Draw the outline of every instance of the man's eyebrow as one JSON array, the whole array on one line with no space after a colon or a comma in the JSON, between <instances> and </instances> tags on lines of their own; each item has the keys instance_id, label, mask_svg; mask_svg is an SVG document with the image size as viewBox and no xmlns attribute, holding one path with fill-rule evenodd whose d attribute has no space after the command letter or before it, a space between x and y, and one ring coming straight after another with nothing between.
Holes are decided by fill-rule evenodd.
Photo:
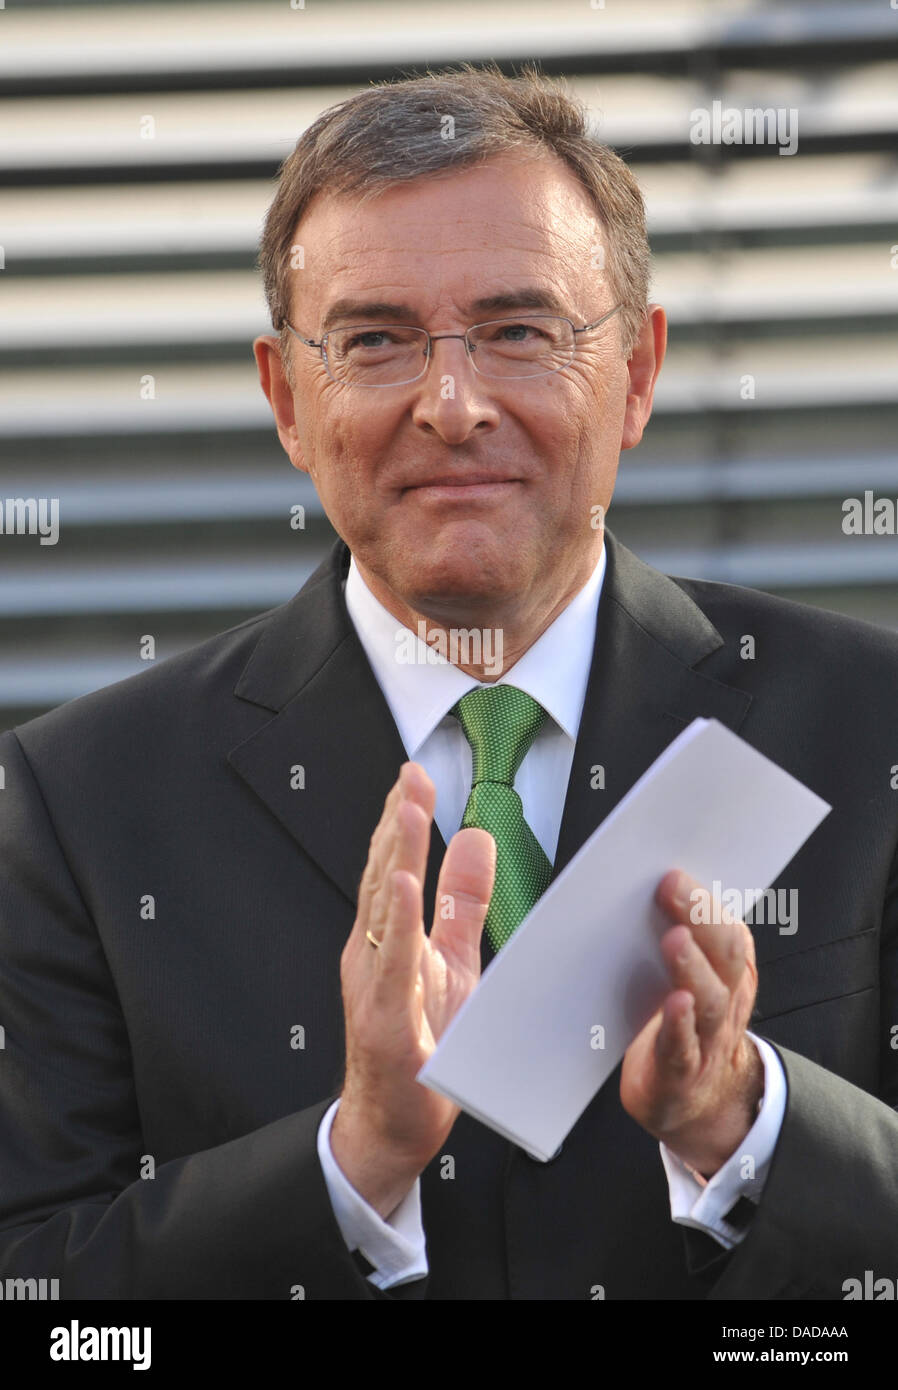
<instances>
[{"instance_id":1,"label":"man's eyebrow","mask_svg":"<svg viewBox=\"0 0 898 1390\"><path fill-rule=\"evenodd\" d=\"M321 329L322 335L339 323L355 324L378 321L389 322L410 322L418 317L417 311L407 304L359 298L345 297L336 301L326 310ZM469 304L467 316L472 318L482 313L506 312L527 309L542 309L551 313L566 314L566 307L552 290L532 286L513 291L506 291L478 298Z\"/></svg>"},{"instance_id":2,"label":"man's eyebrow","mask_svg":"<svg viewBox=\"0 0 898 1390\"><path fill-rule=\"evenodd\" d=\"M331 305L325 314L322 324L322 333L326 332L337 323L342 322L354 324L378 320L400 322L405 322L415 318L417 313L411 306L395 303L352 298L341 298Z\"/></svg>"},{"instance_id":3,"label":"man's eyebrow","mask_svg":"<svg viewBox=\"0 0 898 1390\"><path fill-rule=\"evenodd\" d=\"M548 289L536 286L531 286L514 291L504 292L480 298L470 305L470 310L476 313L485 312L514 311L522 309L544 309L551 313L567 315L567 308L554 292Z\"/></svg>"}]
</instances>

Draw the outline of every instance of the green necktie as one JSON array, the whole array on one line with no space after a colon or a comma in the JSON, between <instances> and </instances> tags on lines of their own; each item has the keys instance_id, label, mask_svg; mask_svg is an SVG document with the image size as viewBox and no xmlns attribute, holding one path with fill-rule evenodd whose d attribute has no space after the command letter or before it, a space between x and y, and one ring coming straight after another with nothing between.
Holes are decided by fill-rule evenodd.
<instances>
[{"instance_id":1,"label":"green necktie","mask_svg":"<svg viewBox=\"0 0 898 1390\"><path fill-rule=\"evenodd\" d=\"M512 785L516 774L547 714L538 702L525 692L506 684L476 687L455 704L450 712L458 719L473 751L472 785L461 827L481 827L492 833L497 845L497 860L495 882L484 928L495 951L500 951L549 884L552 866L524 817L521 798Z\"/></svg>"}]
</instances>

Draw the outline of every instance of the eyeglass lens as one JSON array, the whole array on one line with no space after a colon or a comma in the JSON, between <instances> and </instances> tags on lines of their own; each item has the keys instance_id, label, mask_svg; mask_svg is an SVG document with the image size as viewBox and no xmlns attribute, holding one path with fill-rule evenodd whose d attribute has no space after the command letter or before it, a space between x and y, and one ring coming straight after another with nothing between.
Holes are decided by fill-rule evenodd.
<instances>
[{"instance_id":1,"label":"eyeglass lens","mask_svg":"<svg viewBox=\"0 0 898 1390\"><path fill-rule=\"evenodd\" d=\"M542 316L488 322L467 330L474 365L479 374L500 377L539 375L556 372L572 359L575 340L571 324L566 319ZM377 324L356 326L329 332L327 343L328 360L333 377L369 385L401 384L421 376L426 366L427 334L425 330L409 326Z\"/></svg>"}]
</instances>

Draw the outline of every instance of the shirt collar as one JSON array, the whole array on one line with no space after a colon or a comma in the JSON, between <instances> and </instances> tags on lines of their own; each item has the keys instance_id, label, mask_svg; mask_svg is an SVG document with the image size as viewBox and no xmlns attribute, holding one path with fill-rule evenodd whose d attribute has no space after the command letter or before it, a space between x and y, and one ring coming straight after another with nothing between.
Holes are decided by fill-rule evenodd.
<instances>
[{"instance_id":1,"label":"shirt collar","mask_svg":"<svg viewBox=\"0 0 898 1390\"><path fill-rule=\"evenodd\" d=\"M345 599L351 620L390 709L409 758L413 758L456 701L480 683L447 660L397 620L370 591L352 557L345 585ZM576 741L591 664L599 603L606 567L605 547L590 578L534 644L498 680L520 688L537 700L570 739ZM413 651L416 660L400 659Z\"/></svg>"}]
</instances>

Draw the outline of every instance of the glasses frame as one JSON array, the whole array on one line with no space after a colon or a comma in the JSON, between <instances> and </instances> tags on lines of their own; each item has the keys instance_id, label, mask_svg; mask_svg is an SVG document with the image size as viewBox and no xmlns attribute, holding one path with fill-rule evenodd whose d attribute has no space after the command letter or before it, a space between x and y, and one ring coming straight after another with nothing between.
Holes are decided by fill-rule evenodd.
<instances>
[{"instance_id":1,"label":"glasses frame","mask_svg":"<svg viewBox=\"0 0 898 1390\"><path fill-rule=\"evenodd\" d=\"M574 335L570 358L560 366L546 371L507 376L483 372L477 367L474 355L477 345L470 342L469 335L478 329L506 322L515 322L514 317L505 316L473 325L462 334L445 334L433 335L427 330L414 325L374 324L363 323L327 332L317 341L306 337L285 319L284 325L300 343L310 348L319 350L328 376L337 384L362 387L366 389L384 389L411 384L423 378L431 362L433 343L449 338L464 341L468 359L477 374L491 380L522 380L555 374L568 366L573 361L577 346L576 335L592 331L602 326L623 307L621 302L595 321L577 328L572 320L563 315L535 314L521 314L528 319L546 319L561 320L569 324ZM411 325L427 337L423 368L416 376L393 383L368 383L335 377L331 369L327 353L327 342L332 332L347 332L362 328L385 330L392 327L409 328Z\"/></svg>"}]
</instances>

